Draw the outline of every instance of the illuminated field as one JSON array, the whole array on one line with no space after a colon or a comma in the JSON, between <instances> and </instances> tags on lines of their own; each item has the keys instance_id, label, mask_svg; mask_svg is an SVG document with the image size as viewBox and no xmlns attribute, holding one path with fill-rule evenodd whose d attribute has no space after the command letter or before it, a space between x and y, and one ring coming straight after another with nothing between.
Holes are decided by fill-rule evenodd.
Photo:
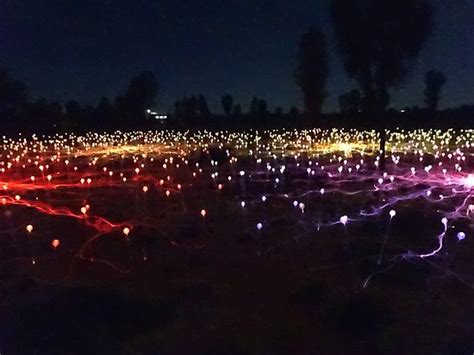
<instances>
[{"instance_id":1,"label":"illuminated field","mask_svg":"<svg viewBox=\"0 0 474 355\"><path fill-rule=\"evenodd\" d=\"M237 236L245 235L251 247L245 252L262 257L303 241L315 248L328 248L329 240L337 240L347 262L365 259L374 261L371 268L357 283L364 288L399 262L427 262L471 287L474 281L472 271L463 267L470 254L462 250L474 233L474 130L393 132L389 136L386 171L378 170L378 140L376 132L311 130L234 133L222 132L139 132L3 139L0 178L2 211L1 228L2 263L30 271L46 279L66 277L77 268L86 264L120 273L131 273L143 263L154 263L164 247L185 251L212 248L218 243L221 253L233 253L233 242ZM311 259L309 269L323 268L324 260ZM373 246L366 250L359 244L363 241ZM360 231L367 225L369 232Z\"/></svg>"}]
</instances>

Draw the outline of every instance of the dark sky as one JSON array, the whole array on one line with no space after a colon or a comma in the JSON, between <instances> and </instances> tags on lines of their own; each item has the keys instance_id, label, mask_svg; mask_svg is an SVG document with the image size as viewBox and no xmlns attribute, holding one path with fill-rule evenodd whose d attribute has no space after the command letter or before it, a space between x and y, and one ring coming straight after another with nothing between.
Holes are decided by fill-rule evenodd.
<instances>
[{"instance_id":1,"label":"dark sky","mask_svg":"<svg viewBox=\"0 0 474 355\"><path fill-rule=\"evenodd\" d=\"M220 111L219 98L226 92L233 94L237 103L241 103L246 111L253 95L267 99L270 107L281 106L287 109L294 104L301 105L301 97L293 79L297 39L308 26L321 26L329 37L331 70L328 88L329 95L325 111L337 110L337 97L353 85L345 77L335 50L331 25L328 13L328 0L60 0L0 0L0 62L8 68L16 78L23 80L29 85L32 95L63 100L75 98L82 102L93 103L101 96L114 96L124 89L131 75L142 70L153 70L159 79L161 88L159 103L162 110L170 110L175 99L188 95L203 93L207 97L211 107ZM436 31L415 66L408 84L392 93L392 106L422 105L423 75L428 70L434 68L443 70L448 77L442 106L451 106L474 102L474 0L434 0Z\"/></svg>"}]
</instances>

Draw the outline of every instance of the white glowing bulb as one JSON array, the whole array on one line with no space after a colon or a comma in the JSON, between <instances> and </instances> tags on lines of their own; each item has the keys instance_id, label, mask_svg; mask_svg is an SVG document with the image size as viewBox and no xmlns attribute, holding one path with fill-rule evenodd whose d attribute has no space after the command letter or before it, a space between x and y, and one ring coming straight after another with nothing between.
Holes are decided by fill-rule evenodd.
<instances>
[{"instance_id":1,"label":"white glowing bulb","mask_svg":"<svg viewBox=\"0 0 474 355\"><path fill-rule=\"evenodd\" d=\"M391 210L389 213L391 219L392 218L396 216L396 211L395 210Z\"/></svg>"},{"instance_id":2,"label":"white glowing bulb","mask_svg":"<svg viewBox=\"0 0 474 355\"><path fill-rule=\"evenodd\" d=\"M341 217L340 218L340 223L344 225L346 225L348 221L348 217L349 216L345 215Z\"/></svg>"},{"instance_id":3,"label":"white glowing bulb","mask_svg":"<svg viewBox=\"0 0 474 355\"><path fill-rule=\"evenodd\" d=\"M33 230L33 226L30 224L26 226L26 229L28 233L31 233Z\"/></svg>"},{"instance_id":4,"label":"white glowing bulb","mask_svg":"<svg viewBox=\"0 0 474 355\"><path fill-rule=\"evenodd\" d=\"M130 232L130 229L127 227L123 228L123 231L122 231L125 236L128 236Z\"/></svg>"},{"instance_id":5,"label":"white glowing bulb","mask_svg":"<svg viewBox=\"0 0 474 355\"><path fill-rule=\"evenodd\" d=\"M466 235L464 232L459 232L458 234L457 232L457 237L460 242L462 240L465 239Z\"/></svg>"},{"instance_id":6,"label":"white glowing bulb","mask_svg":"<svg viewBox=\"0 0 474 355\"><path fill-rule=\"evenodd\" d=\"M261 223L257 223L257 226L256 226L259 231L263 228L263 224Z\"/></svg>"}]
</instances>

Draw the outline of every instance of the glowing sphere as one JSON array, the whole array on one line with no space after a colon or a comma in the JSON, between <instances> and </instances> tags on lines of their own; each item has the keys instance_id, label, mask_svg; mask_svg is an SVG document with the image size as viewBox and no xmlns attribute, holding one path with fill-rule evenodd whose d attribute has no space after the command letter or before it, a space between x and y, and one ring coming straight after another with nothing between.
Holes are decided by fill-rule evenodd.
<instances>
[{"instance_id":1,"label":"glowing sphere","mask_svg":"<svg viewBox=\"0 0 474 355\"><path fill-rule=\"evenodd\" d=\"M263 224L261 223L257 223L257 228L259 231L263 228Z\"/></svg>"},{"instance_id":2,"label":"glowing sphere","mask_svg":"<svg viewBox=\"0 0 474 355\"><path fill-rule=\"evenodd\" d=\"M60 241L58 239L54 239L51 244L54 249L55 247L55 249L60 245Z\"/></svg>"},{"instance_id":3,"label":"glowing sphere","mask_svg":"<svg viewBox=\"0 0 474 355\"><path fill-rule=\"evenodd\" d=\"M346 225L348 221L348 217L349 216L345 215L341 217L340 218L340 223L344 225Z\"/></svg>"},{"instance_id":4,"label":"glowing sphere","mask_svg":"<svg viewBox=\"0 0 474 355\"><path fill-rule=\"evenodd\" d=\"M130 229L127 227L123 228L123 231L122 231L125 236L128 236L130 232Z\"/></svg>"},{"instance_id":5,"label":"glowing sphere","mask_svg":"<svg viewBox=\"0 0 474 355\"><path fill-rule=\"evenodd\" d=\"M26 229L28 233L31 233L33 230L33 226L30 224L26 226Z\"/></svg>"},{"instance_id":6,"label":"glowing sphere","mask_svg":"<svg viewBox=\"0 0 474 355\"><path fill-rule=\"evenodd\" d=\"M206 216L207 212L205 209L202 209L200 213L203 218Z\"/></svg>"},{"instance_id":7,"label":"glowing sphere","mask_svg":"<svg viewBox=\"0 0 474 355\"><path fill-rule=\"evenodd\" d=\"M466 235L464 232L459 232L458 234L457 232L457 237L460 242L462 240L465 239Z\"/></svg>"},{"instance_id":8,"label":"glowing sphere","mask_svg":"<svg viewBox=\"0 0 474 355\"><path fill-rule=\"evenodd\" d=\"M396 211L395 210L391 210L389 213L391 219L392 218L396 216Z\"/></svg>"}]
</instances>

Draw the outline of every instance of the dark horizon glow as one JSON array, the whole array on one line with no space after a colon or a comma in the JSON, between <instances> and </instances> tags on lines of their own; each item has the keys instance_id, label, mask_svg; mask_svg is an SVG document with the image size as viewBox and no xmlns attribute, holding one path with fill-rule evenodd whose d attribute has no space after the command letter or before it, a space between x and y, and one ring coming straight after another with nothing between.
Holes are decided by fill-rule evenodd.
<instances>
[{"instance_id":1,"label":"dark horizon glow","mask_svg":"<svg viewBox=\"0 0 474 355\"><path fill-rule=\"evenodd\" d=\"M160 1L90 0L69 3L56 0L32 1L9 1L0 2L0 43L2 50L0 61L14 76L28 84L32 98L41 96L62 101L76 99L82 103L96 103L101 96L114 97L122 91L133 74L143 70L153 70L160 81L159 112L172 111L174 101L187 95L204 93L213 112L221 113L220 97L226 93L232 94L235 102L247 110L252 96L256 95L267 100L272 111L277 105L287 110L293 105L301 106L301 96L293 78L298 37L310 26L320 26L328 37L330 60L330 72L325 112L338 110L337 97L355 86L345 76L334 46L332 28L328 14L328 1L294 0L240 0L193 2ZM434 0L436 30L415 65L412 75L404 86L392 92L391 107L400 108L414 105L423 106L423 74L430 69L441 69L449 79L442 95L441 107L453 107L474 102L474 65L471 59L474 55L473 26L474 4L468 0L452 2Z\"/></svg>"}]
</instances>

